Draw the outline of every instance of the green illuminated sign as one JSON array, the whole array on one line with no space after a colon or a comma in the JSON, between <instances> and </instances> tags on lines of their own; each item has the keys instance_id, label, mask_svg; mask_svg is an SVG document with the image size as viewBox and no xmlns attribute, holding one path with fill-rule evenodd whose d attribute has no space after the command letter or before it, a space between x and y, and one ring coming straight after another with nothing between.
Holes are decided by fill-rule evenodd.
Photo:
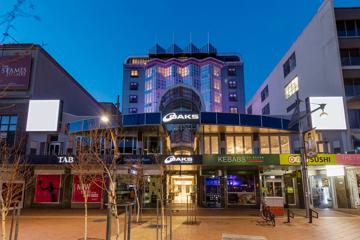
<instances>
[{"instance_id":1,"label":"green illuminated sign","mask_svg":"<svg viewBox=\"0 0 360 240\"><path fill-rule=\"evenodd\" d=\"M204 155L203 158L203 165L208 165L229 166L237 166L235 165L244 166L257 166L262 165L260 166L269 165L279 165L279 155L275 154L257 154L259 155L253 154L232 154L230 155Z\"/></svg>"}]
</instances>

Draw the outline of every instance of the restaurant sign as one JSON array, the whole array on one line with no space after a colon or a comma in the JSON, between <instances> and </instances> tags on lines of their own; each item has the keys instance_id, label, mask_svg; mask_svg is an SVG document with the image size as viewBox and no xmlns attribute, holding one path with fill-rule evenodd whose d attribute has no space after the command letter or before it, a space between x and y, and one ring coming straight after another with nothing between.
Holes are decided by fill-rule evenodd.
<instances>
[{"instance_id":1,"label":"restaurant sign","mask_svg":"<svg viewBox=\"0 0 360 240\"><path fill-rule=\"evenodd\" d=\"M319 154L315 157L311 158L307 158L307 164L310 165L335 165L337 164L336 159L336 154ZM301 165L301 155L299 154L280 154L280 165L292 165L296 166L297 165Z\"/></svg>"},{"instance_id":2,"label":"restaurant sign","mask_svg":"<svg viewBox=\"0 0 360 240\"><path fill-rule=\"evenodd\" d=\"M279 165L279 155L275 154L260 154L262 155L254 154L234 154L230 155L204 155L203 158L203 164L206 165L216 165L223 166L230 165L234 166L239 165L248 166L269 165Z\"/></svg>"}]
</instances>

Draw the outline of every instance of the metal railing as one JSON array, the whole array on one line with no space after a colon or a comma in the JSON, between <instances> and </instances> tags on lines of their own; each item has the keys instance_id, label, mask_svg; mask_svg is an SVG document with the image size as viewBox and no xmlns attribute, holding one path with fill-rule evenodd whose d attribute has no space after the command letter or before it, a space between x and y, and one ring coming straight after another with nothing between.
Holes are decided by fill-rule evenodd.
<instances>
[{"instance_id":1,"label":"metal railing","mask_svg":"<svg viewBox=\"0 0 360 240\"><path fill-rule=\"evenodd\" d=\"M187 221L186 219L186 224L197 224L197 216L198 212L196 194L194 193L192 193L187 196L186 211Z\"/></svg>"},{"instance_id":2,"label":"metal railing","mask_svg":"<svg viewBox=\"0 0 360 240\"><path fill-rule=\"evenodd\" d=\"M295 215L293 211L290 210L290 208L287 208L287 221L283 223L291 223L291 218L294 219Z\"/></svg>"},{"instance_id":3,"label":"metal railing","mask_svg":"<svg viewBox=\"0 0 360 240\"><path fill-rule=\"evenodd\" d=\"M309 223L313 223L313 218L317 218L318 219L319 217L319 213L314 210L310 208L309 211ZM316 215L313 215L314 214Z\"/></svg>"},{"instance_id":4,"label":"metal railing","mask_svg":"<svg viewBox=\"0 0 360 240\"><path fill-rule=\"evenodd\" d=\"M110 210L114 207L116 207L119 209L120 207L124 207L125 210L124 215L124 240L130 240L131 238L131 225L132 209L135 204L134 202L129 202L131 203L118 204L115 206L112 204L106 204L108 208L107 218L106 223L106 240L111 240L112 230L111 231L112 218L113 212Z\"/></svg>"}]
</instances>

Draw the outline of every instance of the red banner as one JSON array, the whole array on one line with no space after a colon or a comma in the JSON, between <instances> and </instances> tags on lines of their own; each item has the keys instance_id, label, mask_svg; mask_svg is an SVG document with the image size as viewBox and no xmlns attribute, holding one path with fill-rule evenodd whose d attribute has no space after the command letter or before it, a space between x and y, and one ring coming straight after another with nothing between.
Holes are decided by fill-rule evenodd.
<instances>
[{"instance_id":1,"label":"red banner","mask_svg":"<svg viewBox=\"0 0 360 240\"><path fill-rule=\"evenodd\" d=\"M17 90L27 90L29 86L30 79L31 59L31 55L18 55L14 56L6 56L0 57L0 89Z\"/></svg>"},{"instance_id":2,"label":"red banner","mask_svg":"<svg viewBox=\"0 0 360 240\"><path fill-rule=\"evenodd\" d=\"M41 203L59 203L60 187L61 179L61 175L37 175L36 183L35 196L34 202Z\"/></svg>"},{"instance_id":3,"label":"red banner","mask_svg":"<svg viewBox=\"0 0 360 240\"><path fill-rule=\"evenodd\" d=\"M336 157L337 164L342 165L360 165L360 154L337 154Z\"/></svg>"},{"instance_id":4,"label":"red banner","mask_svg":"<svg viewBox=\"0 0 360 240\"><path fill-rule=\"evenodd\" d=\"M92 203L101 203L102 201L102 190L101 185L102 179L99 177L94 178L90 178L84 177L84 190L88 192L87 193L88 197L87 202ZM73 181L72 202L77 203L83 203L84 201L84 193L82 190L81 185L79 179L79 177L75 175L73 179Z\"/></svg>"}]
</instances>

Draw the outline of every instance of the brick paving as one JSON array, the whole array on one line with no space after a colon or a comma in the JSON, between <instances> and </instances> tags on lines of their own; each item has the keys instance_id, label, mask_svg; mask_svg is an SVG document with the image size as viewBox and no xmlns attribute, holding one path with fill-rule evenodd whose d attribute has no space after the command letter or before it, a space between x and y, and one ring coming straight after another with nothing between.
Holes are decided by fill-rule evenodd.
<instances>
[{"instance_id":1,"label":"brick paving","mask_svg":"<svg viewBox=\"0 0 360 240\"><path fill-rule=\"evenodd\" d=\"M187 240L192 239L205 240L220 240L223 233L231 234L252 235L263 236L270 240L310 240L314 239L339 240L360 240L360 210L342 210L338 211L328 210L324 210L320 211L320 219L314 219L314 224L309 224L305 218L301 216L304 212L301 210L295 210L296 216L294 220L291 224L283 224L286 218L277 218L277 225L274 227L258 223L257 211L253 210L200 210L200 216L198 218L201 224L193 225L185 225L186 217L182 216L173 216L173 240ZM20 222L20 240L73 240L81 239L83 223L81 209L75 210L25 210ZM156 240L156 230L154 226L156 223L156 218L150 212L144 215L145 224L133 224L132 229L132 239L137 240ZM89 237L96 239L105 239L105 211L101 210L91 210L89 220ZM121 232L123 232L123 225L121 225ZM113 222L113 231L116 224Z\"/></svg>"}]
</instances>

